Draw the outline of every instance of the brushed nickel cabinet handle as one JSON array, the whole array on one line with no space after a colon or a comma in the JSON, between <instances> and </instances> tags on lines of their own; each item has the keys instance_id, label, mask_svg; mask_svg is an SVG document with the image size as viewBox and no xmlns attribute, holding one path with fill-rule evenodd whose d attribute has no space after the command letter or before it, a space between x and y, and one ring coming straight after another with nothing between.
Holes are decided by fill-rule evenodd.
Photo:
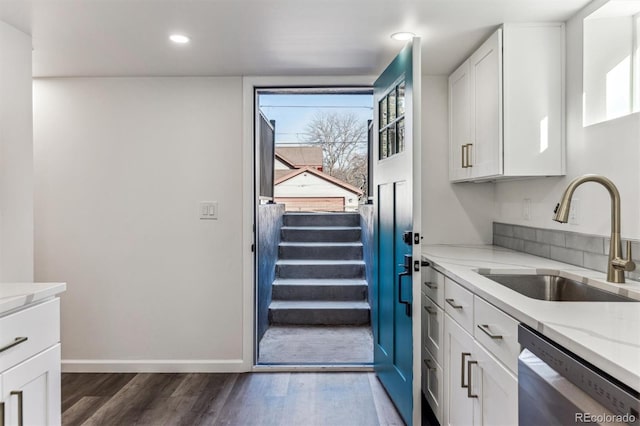
<instances>
[{"instance_id":1,"label":"brushed nickel cabinet handle","mask_svg":"<svg viewBox=\"0 0 640 426\"><path fill-rule=\"evenodd\" d=\"M467 388L468 386L469 385L464 383L465 369L465 358L471 355L471 353L465 352L466 353L461 353L461 388Z\"/></svg>"},{"instance_id":2,"label":"brushed nickel cabinet handle","mask_svg":"<svg viewBox=\"0 0 640 426\"><path fill-rule=\"evenodd\" d=\"M463 307L462 305L458 305L456 304L454 299L450 298L446 299L445 300L449 305L455 309L463 309Z\"/></svg>"},{"instance_id":3,"label":"brushed nickel cabinet handle","mask_svg":"<svg viewBox=\"0 0 640 426\"><path fill-rule=\"evenodd\" d=\"M470 157L471 159L471 154L470 154L473 144L470 143L466 145L467 149L466 151L467 153L467 167L473 167L473 165L471 162Z\"/></svg>"},{"instance_id":4,"label":"brushed nickel cabinet handle","mask_svg":"<svg viewBox=\"0 0 640 426\"><path fill-rule=\"evenodd\" d=\"M18 426L22 426L24 425L23 406L23 391L12 391L11 390L10 395L16 395L18 398Z\"/></svg>"},{"instance_id":5,"label":"brushed nickel cabinet handle","mask_svg":"<svg viewBox=\"0 0 640 426\"><path fill-rule=\"evenodd\" d=\"M27 341L28 339L28 337L16 337L13 342L1 348L0 349L0 353L5 351L9 349Z\"/></svg>"},{"instance_id":6,"label":"brushed nickel cabinet handle","mask_svg":"<svg viewBox=\"0 0 640 426\"><path fill-rule=\"evenodd\" d=\"M478 398L478 394L472 394L472 365L477 364L477 361L474 361L470 360L467 364L468 385L467 390L467 394L468 398Z\"/></svg>"},{"instance_id":7,"label":"brushed nickel cabinet handle","mask_svg":"<svg viewBox=\"0 0 640 426\"><path fill-rule=\"evenodd\" d=\"M437 311L433 309L433 308L429 306L425 306L424 309L431 315L437 315Z\"/></svg>"},{"instance_id":8,"label":"brushed nickel cabinet handle","mask_svg":"<svg viewBox=\"0 0 640 426\"><path fill-rule=\"evenodd\" d=\"M480 325L480 324L476 326L492 339L503 339L503 336L501 335L494 334L490 331L489 326L488 324L484 324Z\"/></svg>"},{"instance_id":9,"label":"brushed nickel cabinet handle","mask_svg":"<svg viewBox=\"0 0 640 426\"><path fill-rule=\"evenodd\" d=\"M0 426L5 426L5 404L4 402L0 402Z\"/></svg>"},{"instance_id":10,"label":"brushed nickel cabinet handle","mask_svg":"<svg viewBox=\"0 0 640 426\"><path fill-rule=\"evenodd\" d=\"M432 282L427 281L423 283L428 287L428 288L433 290L438 288L437 284L432 283Z\"/></svg>"}]
</instances>

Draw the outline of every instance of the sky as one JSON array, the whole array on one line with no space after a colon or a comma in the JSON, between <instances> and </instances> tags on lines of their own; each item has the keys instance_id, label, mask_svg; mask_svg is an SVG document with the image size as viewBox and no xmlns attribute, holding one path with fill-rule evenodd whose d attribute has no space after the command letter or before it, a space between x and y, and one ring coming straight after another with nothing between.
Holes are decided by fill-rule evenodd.
<instances>
[{"instance_id":1,"label":"sky","mask_svg":"<svg viewBox=\"0 0 640 426\"><path fill-rule=\"evenodd\" d=\"M320 111L350 112L361 118L365 127L368 120L372 119L373 111L373 95L368 94L260 94L258 101L261 110L268 120L276 120L276 144L297 144L304 141L305 129L308 122Z\"/></svg>"}]
</instances>

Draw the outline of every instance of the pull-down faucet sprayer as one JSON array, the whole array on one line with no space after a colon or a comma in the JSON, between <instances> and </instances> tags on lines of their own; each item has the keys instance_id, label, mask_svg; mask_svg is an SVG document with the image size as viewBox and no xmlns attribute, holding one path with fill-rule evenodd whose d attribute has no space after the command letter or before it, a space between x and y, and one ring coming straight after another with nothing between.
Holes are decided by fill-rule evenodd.
<instances>
[{"instance_id":1,"label":"pull-down faucet sprayer","mask_svg":"<svg viewBox=\"0 0 640 426\"><path fill-rule=\"evenodd\" d=\"M620 198L618 190L611 180L603 176L592 174L587 174L575 179L569 184L554 211L555 215L553 219L558 222L563 223L568 223L572 196L577 187L586 182L595 182L604 186L608 191L611 197L611 232L609 258L607 273L607 281L615 283L625 283L624 271L633 271L635 268L635 264L632 260L631 242L627 240L627 258L622 258L622 247L620 229L621 225Z\"/></svg>"}]
</instances>

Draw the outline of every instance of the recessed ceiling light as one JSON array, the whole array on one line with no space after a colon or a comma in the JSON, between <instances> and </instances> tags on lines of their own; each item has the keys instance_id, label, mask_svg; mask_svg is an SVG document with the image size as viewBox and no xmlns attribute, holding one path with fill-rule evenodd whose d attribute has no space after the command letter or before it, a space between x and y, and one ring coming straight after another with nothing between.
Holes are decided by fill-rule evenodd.
<instances>
[{"instance_id":1,"label":"recessed ceiling light","mask_svg":"<svg viewBox=\"0 0 640 426\"><path fill-rule=\"evenodd\" d=\"M177 44L184 44L189 43L190 39L188 36L180 34L171 34L169 38L171 41Z\"/></svg>"},{"instance_id":2,"label":"recessed ceiling light","mask_svg":"<svg viewBox=\"0 0 640 426\"><path fill-rule=\"evenodd\" d=\"M395 40L402 41L406 41L411 40L414 36L415 38L415 34L411 32L396 32L391 35L391 38Z\"/></svg>"}]
</instances>

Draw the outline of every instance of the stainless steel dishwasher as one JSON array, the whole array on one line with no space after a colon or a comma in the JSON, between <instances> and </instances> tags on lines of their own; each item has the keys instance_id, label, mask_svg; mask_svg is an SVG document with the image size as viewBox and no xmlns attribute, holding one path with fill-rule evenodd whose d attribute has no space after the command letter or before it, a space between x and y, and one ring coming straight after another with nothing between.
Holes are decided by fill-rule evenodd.
<instances>
[{"instance_id":1,"label":"stainless steel dishwasher","mask_svg":"<svg viewBox=\"0 0 640 426\"><path fill-rule=\"evenodd\" d=\"M518 331L518 340L523 349L519 357L518 374L519 426L581 425L586 424L613 425L629 424L639 426L640 397L639 393L599 370L582 359L529 327L521 324Z\"/></svg>"}]
</instances>

